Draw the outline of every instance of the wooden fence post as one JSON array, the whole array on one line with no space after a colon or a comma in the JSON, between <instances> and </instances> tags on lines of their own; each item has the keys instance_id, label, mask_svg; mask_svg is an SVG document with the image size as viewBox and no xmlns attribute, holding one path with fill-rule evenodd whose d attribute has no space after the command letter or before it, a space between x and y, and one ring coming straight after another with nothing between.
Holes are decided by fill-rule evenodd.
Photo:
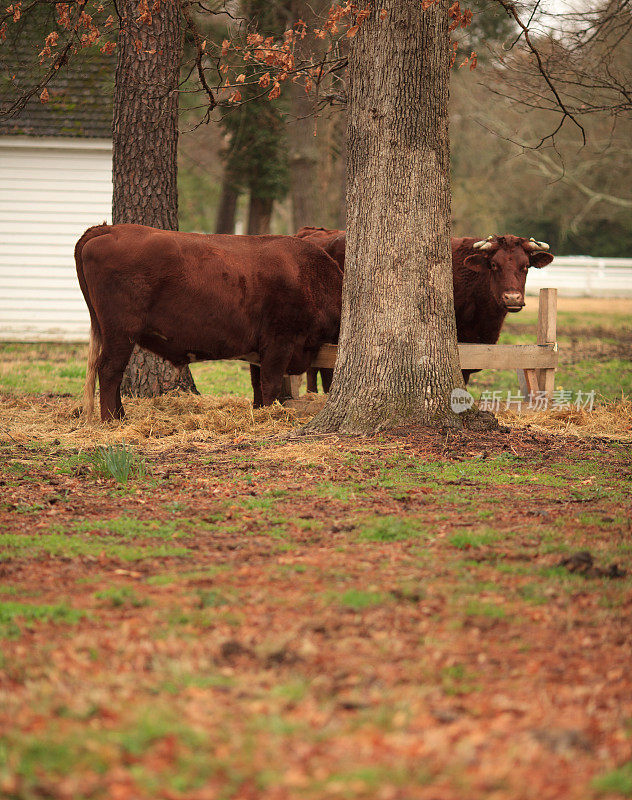
<instances>
[{"instance_id":1,"label":"wooden fence post","mask_svg":"<svg viewBox=\"0 0 632 800\"><path fill-rule=\"evenodd\" d=\"M537 344L541 345L555 343L557 335L556 327L557 313L557 289L552 288L540 289L537 337ZM545 392L547 405L551 403L555 381L555 368L537 369L537 378L540 392Z\"/></svg>"},{"instance_id":2,"label":"wooden fence post","mask_svg":"<svg viewBox=\"0 0 632 800\"><path fill-rule=\"evenodd\" d=\"M555 344L556 338L557 290L549 288L540 289L539 298L537 336L537 345ZM525 398L533 402L538 392L544 392L547 407L551 400L554 388L555 368L527 369L516 369L521 392Z\"/></svg>"},{"instance_id":3,"label":"wooden fence post","mask_svg":"<svg viewBox=\"0 0 632 800\"><path fill-rule=\"evenodd\" d=\"M298 399L300 395L300 387L303 379L303 375L284 375L282 385L281 395L283 400L288 399Z\"/></svg>"}]
</instances>

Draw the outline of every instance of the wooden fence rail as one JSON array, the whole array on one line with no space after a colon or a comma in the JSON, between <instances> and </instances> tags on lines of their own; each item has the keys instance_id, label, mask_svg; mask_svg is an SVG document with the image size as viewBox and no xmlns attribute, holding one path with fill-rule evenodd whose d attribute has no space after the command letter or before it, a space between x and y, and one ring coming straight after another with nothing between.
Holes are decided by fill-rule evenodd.
<instances>
[{"instance_id":1,"label":"wooden fence rail","mask_svg":"<svg viewBox=\"0 0 632 800\"><path fill-rule=\"evenodd\" d=\"M458 348L461 368L470 370L487 369L503 370L516 369L521 392L525 398L540 396L550 402L554 388L555 372L558 362L558 348L556 338L557 289L546 288L540 290L537 335L537 343L522 345L499 345L459 343ZM312 363L313 368L335 368L338 345L326 344L320 350ZM284 376L284 394L294 399L298 398L302 376ZM249 353L241 359L253 363L259 363L258 355Z\"/></svg>"}]
</instances>

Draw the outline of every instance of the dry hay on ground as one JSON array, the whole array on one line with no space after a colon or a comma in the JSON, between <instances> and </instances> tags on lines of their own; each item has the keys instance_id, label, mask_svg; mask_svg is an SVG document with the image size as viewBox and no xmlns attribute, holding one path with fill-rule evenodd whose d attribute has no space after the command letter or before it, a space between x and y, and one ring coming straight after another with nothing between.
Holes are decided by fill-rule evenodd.
<instances>
[{"instance_id":1,"label":"dry hay on ground","mask_svg":"<svg viewBox=\"0 0 632 800\"><path fill-rule=\"evenodd\" d=\"M121 422L102 424L96 420L86 423L79 415L77 400L73 398L36 396L4 396L0 398L0 442L27 445L53 442L62 447L82 449L125 442L140 445L149 450L160 451L200 443L219 445L226 442L283 439L295 429L309 420L324 398L308 397L304 408L287 408L278 404L254 411L249 400L232 396L218 397L170 394L158 398L126 400L126 418ZM506 411L499 414L500 420L511 427L582 438L601 437L632 442L632 400L623 400L598 407L592 412L574 409L557 409L521 415ZM298 453L307 442L293 443ZM317 455L323 457L324 453L309 453L309 461Z\"/></svg>"},{"instance_id":2,"label":"dry hay on ground","mask_svg":"<svg viewBox=\"0 0 632 800\"><path fill-rule=\"evenodd\" d=\"M232 440L236 438L253 438L272 437L287 433L310 418L311 414L285 408L277 403L270 407L254 410L249 400L232 396L218 397L171 394L152 399L126 398L126 416L123 421L103 424L95 419L87 423L81 417L77 400L73 398L31 396L3 397L0 401L0 441L25 445L56 440L61 446L84 448L125 442L143 445L153 450L164 450L197 442Z\"/></svg>"},{"instance_id":3,"label":"dry hay on ground","mask_svg":"<svg viewBox=\"0 0 632 800\"><path fill-rule=\"evenodd\" d=\"M523 414L519 414L509 411L503 411L498 414L499 419L506 425L516 428L528 428L556 435L568 435L580 438L602 437L625 441L632 441L632 399L623 399L619 401L597 406L591 411L573 407L565 408L558 408Z\"/></svg>"}]
</instances>

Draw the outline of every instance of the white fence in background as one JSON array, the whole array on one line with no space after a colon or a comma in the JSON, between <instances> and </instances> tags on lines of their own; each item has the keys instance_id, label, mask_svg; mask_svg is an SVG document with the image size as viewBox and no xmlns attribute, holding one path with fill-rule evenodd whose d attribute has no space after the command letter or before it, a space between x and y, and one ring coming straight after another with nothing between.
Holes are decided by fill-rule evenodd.
<instances>
[{"instance_id":1,"label":"white fence in background","mask_svg":"<svg viewBox=\"0 0 632 800\"><path fill-rule=\"evenodd\" d=\"M529 269L525 292L529 295L537 295L541 288L556 288L560 296L579 297L632 297L632 259L618 258L601 258L585 256L559 256L548 266L542 269Z\"/></svg>"}]
</instances>

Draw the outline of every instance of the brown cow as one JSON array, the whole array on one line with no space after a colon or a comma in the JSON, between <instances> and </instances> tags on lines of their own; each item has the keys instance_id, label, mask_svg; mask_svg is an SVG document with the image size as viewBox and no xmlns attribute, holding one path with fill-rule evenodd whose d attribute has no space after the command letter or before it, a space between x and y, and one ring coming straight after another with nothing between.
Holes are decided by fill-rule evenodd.
<instances>
[{"instance_id":1,"label":"brown cow","mask_svg":"<svg viewBox=\"0 0 632 800\"><path fill-rule=\"evenodd\" d=\"M165 231L138 225L97 226L87 230L75 246L75 258L79 282L91 316L91 336L84 403L88 416L93 409L96 372L99 378L102 420L124 415L120 395L120 382L135 343L181 366L193 361L234 358L254 351L261 360L260 402L269 404L279 397L283 374L302 374L324 342L337 341L340 319L342 274L337 264L317 246L290 236L250 236L210 235Z\"/></svg>"},{"instance_id":2,"label":"brown cow","mask_svg":"<svg viewBox=\"0 0 632 800\"><path fill-rule=\"evenodd\" d=\"M322 248L339 264L340 268L344 270L346 246L346 231L313 227L303 227L294 236L305 239ZM317 385L318 373L320 372L322 384L324 392L329 392L333 376L333 368L309 368L306 373L307 385L307 391L316 393L318 390Z\"/></svg>"},{"instance_id":3,"label":"brown cow","mask_svg":"<svg viewBox=\"0 0 632 800\"><path fill-rule=\"evenodd\" d=\"M525 305L524 295L526 278L529 267L542 268L553 260L546 243L510 235L488 237L485 241L475 237L451 238L452 254L454 299L458 342L493 344L497 343L506 314L519 312ZM463 377L466 385L470 375L479 370L463 370Z\"/></svg>"},{"instance_id":4,"label":"brown cow","mask_svg":"<svg viewBox=\"0 0 632 800\"><path fill-rule=\"evenodd\" d=\"M302 227L295 235L296 237L306 239L325 250L339 265L342 271L344 270L346 243L346 232L342 230L330 229L311 227Z\"/></svg>"},{"instance_id":5,"label":"brown cow","mask_svg":"<svg viewBox=\"0 0 632 800\"><path fill-rule=\"evenodd\" d=\"M501 328L507 313L518 312L523 307L526 276L529 267L542 268L553 260L546 243L511 235L491 236L484 240L475 237L451 238L455 310L458 342L495 344L498 340ZM320 228L301 228L296 235L313 242L324 249L344 268L345 231ZM309 369L307 375L308 391L317 391L317 369ZM333 374L332 370L320 369L324 392L328 391ZM463 377L466 384L471 374L478 370L463 370Z\"/></svg>"}]
</instances>

